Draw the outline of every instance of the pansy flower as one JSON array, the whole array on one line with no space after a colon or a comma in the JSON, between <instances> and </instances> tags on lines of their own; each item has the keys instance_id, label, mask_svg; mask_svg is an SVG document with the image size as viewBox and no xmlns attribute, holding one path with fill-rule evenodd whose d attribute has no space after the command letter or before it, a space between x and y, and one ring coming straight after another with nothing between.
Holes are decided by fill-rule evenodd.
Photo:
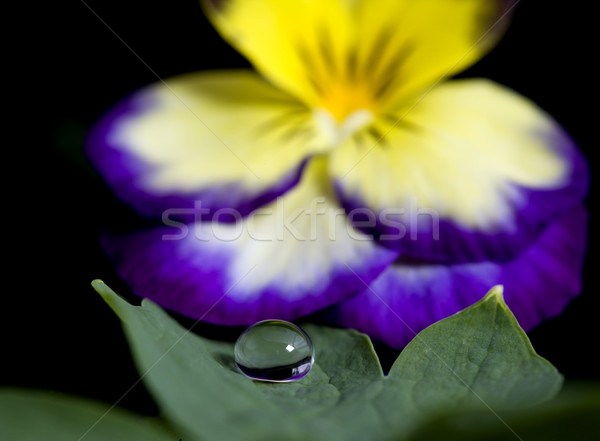
<instances>
[{"instance_id":1,"label":"pansy flower","mask_svg":"<svg viewBox=\"0 0 600 441\"><path fill-rule=\"evenodd\" d=\"M495 284L504 284L506 300L525 330L558 313L581 288L581 271L586 239L586 214L582 204L587 188L586 164L570 137L551 118L525 98L491 81L480 79L445 80L479 60L498 41L516 1L501 0L220 0L205 1L206 12L222 36L252 62L255 69L192 73L154 84L132 95L107 114L92 131L86 148L91 160L119 196L146 216L157 218L158 227L129 235L107 238L104 243L120 274L133 291L183 315L222 325L244 325L268 318L293 319L322 310L335 323L358 329L394 347L401 347L424 327L477 301Z\"/></svg>"}]
</instances>

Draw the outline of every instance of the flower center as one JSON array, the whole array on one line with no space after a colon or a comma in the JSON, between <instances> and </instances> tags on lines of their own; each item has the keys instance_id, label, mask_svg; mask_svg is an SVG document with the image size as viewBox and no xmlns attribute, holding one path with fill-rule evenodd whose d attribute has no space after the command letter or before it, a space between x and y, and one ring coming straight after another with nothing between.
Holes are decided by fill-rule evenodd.
<instances>
[{"instance_id":1,"label":"flower center","mask_svg":"<svg viewBox=\"0 0 600 441\"><path fill-rule=\"evenodd\" d=\"M364 109L355 110L344 118L342 121L337 120L334 116L328 109L319 108L314 111L314 116L318 126L331 143L336 144L341 142L372 122L374 118L373 114L370 110Z\"/></svg>"},{"instance_id":2,"label":"flower center","mask_svg":"<svg viewBox=\"0 0 600 441\"><path fill-rule=\"evenodd\" d=\"M331 142L338 143L370 124L374 118L373 112L375 105L371 91L363 85L344 81L338 82L331 81L324 90L319 107L315 109L314 114L318 125Z\"/></svg>"},{"instance_id":3,"label":"flower center","mask_svg":"<svg viewBox=\"0 0 600 441\"><path fill-rule=\"evenodd\" d=\"M323 94L321 101L321 107L327 110L336 121L340 124L344 122L349 116L360 110L365 110L372 111L375 106L372 91L363 84L346 82L347 81L337 82L331 81Z\"/></svg>"},{"instance_id":4,"label":"flower center","mask_svg":"<svg viewBox=\"0 0 600 441\"><path fill-rule=\"evenodd\" d=\"M396 83L396 71L403 58L401 53L385 51L388 33L384 33L378 40L378 45L372 52L360 53L356 47L346 47L326 34L321 34L317 44L298 44L298 51L306 76L306 84L311 92L311 103L314 107L315 118L318 124L331 141L340 142L374 122L374 114L378 113L385 104L386 95Z\"/></svg>"}]
</instances>

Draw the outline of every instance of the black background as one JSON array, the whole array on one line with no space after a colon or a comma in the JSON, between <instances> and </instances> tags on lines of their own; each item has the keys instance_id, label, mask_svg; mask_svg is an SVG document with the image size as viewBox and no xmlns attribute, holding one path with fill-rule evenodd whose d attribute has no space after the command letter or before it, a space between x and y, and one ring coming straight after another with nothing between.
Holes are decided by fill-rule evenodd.
<instances>
[{"instance_id":1,"label":"black background","mask_svg":"<svg viewBox=\"0 0 600 441\"><path fill-rule=\"evenodd\" d=\"M123 397L118 405L147 413L155 412L154 405L141 384L129 391L138 378L117 318L90 286L91 279L100 278L135 302L115 274L96 242L102 230L135 228L145 222L116 200L98 176L85 164L79 148L87 128L111 105L140 87L177 74L204 69L249 66L245 60L222 41L204 17L196 0L168 2L131 1L113 2L90 0L85 3L76 1L37 7L13 18L19 26L15 38L23 42L14 61L7 69L21 81L5 82L6 93L16 99L5 132L13 135L4 147L5 152L16 154L5 162L4 217L5 292L2 307L2 356L0 385L51 389L81 395L113 403ZM484 76L521 92L554 116L572 135L589 158L592 172L597 164L591 154L596 147L597 112L594 102L596 73L590 62L598 50L592 48L592 13L573 2L538 0L521 1L505 39L486 57L461 77ZM598 379L600 375L595 359L598 315L597 277L593 262L597 254L595 223L596 190L593 185L587 204L590 210L589 250L585 269L583 294L572 302L561 316L547 321L530 333L534 348L558 367L569 379ZM215 333L212 326L200 326L201 332ZM225 334L233 337L239 330L234 329ZM383 349L384 358L393 355Z\"/></svg>"}]
</instances>

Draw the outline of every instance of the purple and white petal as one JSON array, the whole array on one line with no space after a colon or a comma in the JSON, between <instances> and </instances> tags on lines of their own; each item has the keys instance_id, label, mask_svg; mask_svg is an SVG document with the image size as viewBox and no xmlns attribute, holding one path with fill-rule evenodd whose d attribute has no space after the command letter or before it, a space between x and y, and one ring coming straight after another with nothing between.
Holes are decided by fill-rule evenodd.
<instances>
[{"instance_id":1,"label":"purple and white petal","mask_svg":"<svg viewBox=\"0 0 600 441\"><path fill-rule=\"evenodd\" d=\"M242 325L269 318L291 319L308 314L347 298L362 289L363 280L372 281L397 257L397 253L379 246L349 225L342 209L338 206L327 178L325 157L316 157L308 163L299 185L275 201L235 223L203 222L189 224L173 222L168 226L129 236L108 238L104 243L119 273L137 295L149 298L164 307L194 318L222 325Z\"/></svg>"},{"instance_id":2,"label":"purple and white petal","mask_svg":"<svg viewBox=\"0 0 600 441\"><path fill-rule=\"evenodd\" d=\"M330 171L343 204L350 212L368 209L371 213L371 224L363 220L361 228L379 238L381 244L416 258L443 262L499 260L508 261L528 247L550 222L582 201L588 188L588 175L585 161L572 140L552 119L526 99L500 86L486 80L456 80L437 87L409 112L388 115L377 120L367 129L358 133L341 148L333 152Z\"/></svg>"},{"instance_id":3,"label":"purple and white petal","mask_svg":"<svg viewBox=\"0 0 600 441\"><path fill-rule=\"evenodd\" d=\"M302 167L310 156L326 150L327 145L316 126L310 110L294 99L276 89L251 71L205 72L185 75L152 85L136 93L111 110L92 131L87 142L88 157L117 194L143 214L160 217L167 209L172 216L189 219L194 215L204 217L222 208L232 208L244 215L284 193L298 182Z\"/></svg>"}]
</instances>

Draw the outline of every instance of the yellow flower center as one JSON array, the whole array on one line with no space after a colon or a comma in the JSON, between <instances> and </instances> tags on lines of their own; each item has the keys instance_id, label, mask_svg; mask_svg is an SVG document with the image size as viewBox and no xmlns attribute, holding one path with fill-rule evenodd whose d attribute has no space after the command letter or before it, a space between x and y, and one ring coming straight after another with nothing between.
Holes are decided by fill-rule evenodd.
<instances>
[{"instance_id":1,"label":"yellow flower center","mask_svg":"<svg viewBox=\"0 0 600 441\"><path fill-rule=\"evenodd\" d=\"M356 83L351 83L346 81L336 82L330 81L328 87L323 90L321 100L319 105L315 111L315 118L322 131L329 137L330 141L336 143L342 141L373 121L373 113L375 105L371 92L363 85Z\"/></svg>"},{"instance_id":2,"label":"yellow flower center","mask_svg":"<svg viewBox=\"0 0 600 441\"><path fill-rule=\"evenodd\" d=\"M307 84L313 95L315 114L318 124L333 142L340 142L374 122L374 115L380 111L389 88L395 84L395 72L400 56L383 56L380 50L368 55L358 56L354 48L340 49L339 47L335 50L328 38L322 37L321 41L311 49L299 45L299 54L305 68Z\"/></svg>"},{"instance_id":3,"label":"yellow flower center","mask_svg":"<svg viewBox=\"0 0 600 441\"><path fill-rule=\"evenodd\" d=\"M325 91L324 89L320 107L327 110L338 124L342 124L349 116L357 111L362 110L374 111L375 105L373 95L371 90L363 84L344 81L338 82L331 81Z\"/></svg>"}]
</instances>

